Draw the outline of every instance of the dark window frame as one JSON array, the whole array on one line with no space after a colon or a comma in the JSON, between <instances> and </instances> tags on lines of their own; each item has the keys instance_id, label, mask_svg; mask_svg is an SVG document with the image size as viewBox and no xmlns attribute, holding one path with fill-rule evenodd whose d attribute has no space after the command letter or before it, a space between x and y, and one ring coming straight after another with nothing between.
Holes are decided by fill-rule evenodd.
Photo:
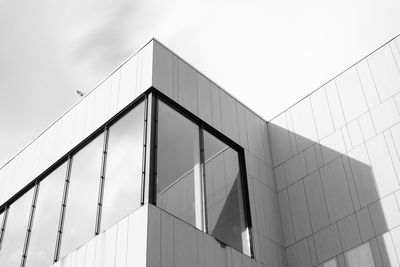
<instances>
[{"instance_id":1,"label":"dark window frame","mask_svg":"<svg viewBox=\"0 0 400 267\"><path fill-rule=\"evenodd\" d=\"M243 206L246 225L249 235L250 257L254 259L253 234L250 207L250 203L245 158L245 153L243 148L235 142L198 117L164 94L153 87L150 92L153 94L152 113L156 115L151 116L151 143L152 149L150 150L151 154L149 159L150 167L149 173L150 175L148 179L150 183L149 188L149 203L156 205L156 199L157 161L157 151L158 129L158 103L161 101L168 106L195 124L199 127L200 157L202 172L202 182L205 186L204 155L204 143L203 132L206 131L227 145L238 153L239 163L240 179L242 190ZM204 205L203 224L203 232L208 234L206 203L202 203ZM205 202L206 200L205 193L205 189L203 186L202 199ZM229 246L229 245L217 239L216 240L225 246Z\"/></svg>"},{"instance_id":2,"label":"dark window frame","mask_svg":"<svg viewBox=\"0 0 400 267\"><path fill-rule=\"evenodd\" d=\"M60 204L60 211L58 228L56 245L54 252L54 262L58 262L62 237L62 232L65 216L66 200L68 196L69 181L73 162L73 156L99 135L104 134L103 152L101 164L99 168L101 175L99 175L99 198L97 210L95 226L93 230L95 236L100 234L101 216L101 209L104 181L102 181L107 162L108 129L121 118L141 103L144 102L144 121L142 162L141 195L140 207L148 203L156 206L156 191L155 191L157 156L157 133L158 101L162 101L167 105L194 123L199 127L200 151L200 157L202 168L204 168L204 155L203 130L208 132L238 152L239 160L239 168L241 176L242 195L243 199L245 219L249 234L251 258L254 258L254 253L253 236L249 193L246 170L244 149L235 142L195 115L155 88L151 87L109 119L78 144L67 152L35 178L0 206L0 210L4 215L0 225L0 251L2 245L3 239L7 226L7 219L10 206L23 195L32 189L35 190L29 218L29 222L22 254L21 257L21 266L24 266L26 256L29 251L29 243L31 227L34 218L36 197L40 188L40 182L44 179L56 169L65 163L67 164L65 178L62 201ZM204 227L207 234L207 212L205 212L204 217L205 222ZM205 173L202 169L202 179L204 183ZM218 240L223 245L228 245L223 242Z\"/></svg>"}]
</instances>

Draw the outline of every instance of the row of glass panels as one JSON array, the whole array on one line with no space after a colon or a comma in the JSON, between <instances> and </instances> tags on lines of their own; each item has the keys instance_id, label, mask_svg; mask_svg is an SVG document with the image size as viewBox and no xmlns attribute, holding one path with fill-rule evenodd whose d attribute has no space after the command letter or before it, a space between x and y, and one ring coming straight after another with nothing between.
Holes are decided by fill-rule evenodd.
<instances>
[{"instance_id":1,"label":"row of glass panels","mask_svg":"<svg viewBox=\"0 0 400 267\"><path fill-rule=\"evenodd\" d=\"M144 144L145 102L141 102L117 121L107 126L105 130L82 148L9 206L6 211L0 214L2 229L0 237L0 266L49 266L56 260L63 257L133 211L141 205ZM239 153L205 130L162 102L158 102L157 137L154 151L157 153L155 183L151 187L156 193L156 205L240 251L250 255L250 236L245 214L242 181L240 170Z\"/></svg>"}]
</instances>

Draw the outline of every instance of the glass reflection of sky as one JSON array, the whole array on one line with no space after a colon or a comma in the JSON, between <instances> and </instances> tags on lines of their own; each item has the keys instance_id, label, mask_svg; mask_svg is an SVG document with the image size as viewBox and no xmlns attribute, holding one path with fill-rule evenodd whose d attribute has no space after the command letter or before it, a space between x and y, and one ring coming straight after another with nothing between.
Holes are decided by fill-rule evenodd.
<instances>
[{"instance_id":1,"label":"glass reflection of sky","mask_svg":"<svg viewBox=\"0 0 400 267\"><path fill-rule=\"evenodd\" d=\"M34 189L31 189L20 198L14 203L10 206L6 225L5 230L3 241L0 253L0 261L2 267L10 267L19 266L21 261L28 222L31 208L33 193Z\"/></svg>"},{"instance_id":2,"label":"glass reflection of sky","mask_svg":"<svg viewBox=\"0 0 400 267\"><path fill-rule=\"evenodd\" d=\"M109 128L109 137L104 191L101 230L107 229L108 227L140 206L141 188L142 159L143 143L144 110L144 103L142 103Z\"/></svg>"},{"instance_id":3,"label":"glass reflection of sky","mask_svg":"<svg viewBox=\"0 0 400 267\"><path fill-rule=\"evenodd\" d=\"M66 173L66 162L49 175L42 181L40 183L38 196L35 210L35 214L32 227L32 231L27 255L26 266L50 266L53 262L54 251L56 243L60 212Z\"/></svg>"},{"instance_id":4,"label":"glass reflection of sky","mask_svg":"<svg viewBox=\"0 0 400 267\"><path fill-rule=\"evenodd\" d=\"M89 239L94 236L95 230L100 174L103 145L103 133L88 144L72 158L72 166L67 200L64 226L62 236L60 255L61 258L85 242Z\"/></svg>"}]
</instances>

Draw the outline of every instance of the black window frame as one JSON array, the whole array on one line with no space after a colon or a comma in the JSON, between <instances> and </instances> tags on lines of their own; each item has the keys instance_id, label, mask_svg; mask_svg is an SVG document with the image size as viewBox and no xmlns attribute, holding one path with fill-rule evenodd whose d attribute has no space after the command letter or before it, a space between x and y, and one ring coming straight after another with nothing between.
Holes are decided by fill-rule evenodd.
<instances>
[{"instance_id":1,"label":"black window frame","mask_svg":"<svg viewBox=\"0 0 400 267\"><path fill-rule=\"evenodd\" d=\"M243 206L246 226L248 230L249 238L249 243L250 257L254 258L253 232L252 227L249 192L248 188L246 167L245 158L245 153L243 148L235 142L198 117L164 94L153 87L151 91L152 97L152 107L151 111L153 115L150 117L151 121L151 142L150 140L151 147L149 160L150 166L148 173L149 187L149 203L156 206L157 198L157 151L158 129L158 107L159 101L161 101L168 106L195 124L199 127L200 156L200 160L202 171L202 182L205 186L204 141L203 133L206 131L227 145L238 153L240 177L240 179L242 190ZM203 232L208 234L206 203L203 203L204 209L203 220L204 226ZM203 189L202 194L202 200L206 201L205 191ZM223 242L215 238L215 239L224 246L231 246Z\"/></svg>"},{"instance_id":2,"label":"black window frame","mask_svg":"<svg viewBox=\"0 0 400 267\"><path fill-rule=\"evenodd\" d=\"M248 230L250 247L250 257L254 258L254 250L252 224L250 208L250 202L247 178L245 158L245 153L243 148L235 142L179 104L155 88L151 87L122 109L100 126L78 144L66 153L20 190L0 206L0 214L4 214L2 221L0 221L0 252L7 225L7 220L9 208L14 202L27 192L33 188L33 197L28 226L25 233L26 237L21 258L21 266L24 266L26 257L29 252L29 243L31 227L34 219L35 209L37 194L40 193L40 182L55 170L63 164L67 164L66 169L62 201L60 208L58 231L53 235L57 235L56 245L53 259L54 263L58 262L62 239L62 231L65 217L66 201L68 194L69 182L73 160L73 156L98 136L102 134L104 135L102 160L99 169L99 179L98 198L96 220L94 223L93 236L100 234L101 224L101 215L105 168L107 164L107 158L108 134L109 128L121 118L144 101L144 116L143 120L144 126L143 136L142 169L140 206L148 204L156 205L156 190L157 132L158 101L161 101L194 123L199 127L200 155L201 166L204 168L204 154L203 131L208 132L226 144L231 148L238 152L240 177L242 192L243 204L246 226ZM207 230L207 212L205 212L203 220L205 220L205 230ZM228 246L230 245L218 240L222 246ZM202 180L204 181L205 172L202 169Z\"/></svg>"}]
</instances>

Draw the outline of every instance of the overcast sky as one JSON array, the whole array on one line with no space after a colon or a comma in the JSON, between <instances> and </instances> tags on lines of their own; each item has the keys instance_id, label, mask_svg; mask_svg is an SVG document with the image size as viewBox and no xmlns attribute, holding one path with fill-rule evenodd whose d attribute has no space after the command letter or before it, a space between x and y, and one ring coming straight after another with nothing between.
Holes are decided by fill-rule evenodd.
<instances>
[{"instance_id":1,"label":"overcast sky","mask_svg":"<svg viewBox=\"0 0 400 267\"><path fill-rule=\"evenodd\" d=\"M88 91L133 52L145 44L151 37L155 37L249 107L265 118L270 119L393 37L400 33L400 0L342 0L328 1L314 0L291 1L245 0L158 1L76 0L61 1L53 0L0 0L0 166L36 136L62 113L79 99L76 90Z\"/></svg>"}]
</instances>

